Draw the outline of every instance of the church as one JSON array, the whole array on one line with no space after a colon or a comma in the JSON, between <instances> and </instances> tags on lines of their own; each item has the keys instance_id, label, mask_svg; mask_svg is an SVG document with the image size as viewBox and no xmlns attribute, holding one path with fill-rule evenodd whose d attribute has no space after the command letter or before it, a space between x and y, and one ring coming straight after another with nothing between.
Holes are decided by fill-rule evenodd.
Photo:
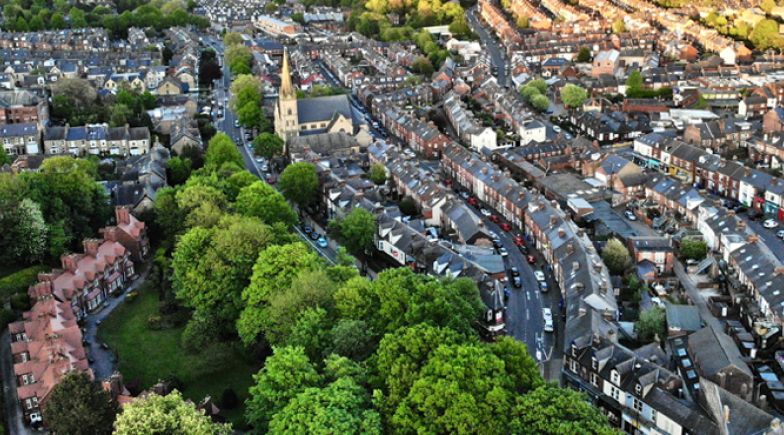
<instances>
[{"instance_id":1,"label":"church","mask_svg":"<svg viewBox=\"0 0 784 435\"><path fill-rule=\"evenodd\" d=\"M281 73L281 84L278 99L274 113L276 134L287 143L292 137L325 133L338 133L343 132L354 136L356 128L360 122L355 121L348 95L340 95L298 99L292 81L290 70L288 54L284 50Z\"/></svg>"}]
</instances>

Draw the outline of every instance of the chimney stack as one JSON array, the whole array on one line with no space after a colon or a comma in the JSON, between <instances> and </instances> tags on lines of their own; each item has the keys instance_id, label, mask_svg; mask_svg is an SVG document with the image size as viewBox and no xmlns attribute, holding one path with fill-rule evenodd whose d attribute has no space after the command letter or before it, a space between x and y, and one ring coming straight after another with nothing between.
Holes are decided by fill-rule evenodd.
<instances>
[{"instance_id":1,"label":"chimney stack","mask_svg":"<svg viewBox=\"0 0 784 435\"><path fill-rule=\"evenodd\" d=\"M96 239L86 239L83 241L84 253L96 257L98 252L98 249L100 244L100 240Z\"/></svg>"},{"instance_id":2,"label":"chimney stack","mask_svg":"<svg viewBox=\"0 0 784 435\"><path fill-rule=\"evenodd\" d=\"M126 225L130 223L130 213L127 207L116 207L115 211L116 215L117 225Z\"/></svg>"}]
</instances>

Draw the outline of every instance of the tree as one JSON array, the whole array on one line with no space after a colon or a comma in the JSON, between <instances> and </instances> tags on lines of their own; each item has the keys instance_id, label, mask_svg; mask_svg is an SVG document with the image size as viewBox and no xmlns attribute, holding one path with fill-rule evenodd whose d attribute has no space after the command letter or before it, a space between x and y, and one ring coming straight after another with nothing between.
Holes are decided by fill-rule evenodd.
<instances>
[{"instance_id":1,"label":"tree","mask_svg":"<svg viewBox=\"0 0 784 435\"><path fill-rule=\"evenodd\" d=\"M255 262L261 251L273 242L273 236L270 228L255 218L235 216L227 216L214 228L194 227L181 237L172 256L172 284L178 298L184 305L224 322L224 332L232 329L242 309L242 292L249 284Z\"/></svg>"},{"instance_id":2,"label":"tree","mask_svg":"<svg viewBox=\"0 0 784 435\"><path fill-rule=\"evenodd\" d=\"M680 252L681 256L685 259L696 260L701 260L706 257L707 251L707 243L703 240L696 239L692 238L686 238L681 241L680 246Z\"/></svg>"},{"instance_id":3,"label":"tree","mask_svg":"<svg viewBox=\"0 0 784 435\"><path fill-rule=\"evenodd\" d=\"M304 14L301 12L296 12L290 15L291 20L300 24L303 25L305 24Z\"/></svg>"},{"instance_id":4,"label":"tree","mask_svg":"<svg viewBox=\"0 0 784 435\"><path fill-rule=\"evenodd\" d=\"M286 198L302 207L310 205L316 198L318 191L319 181L315 166L311 163L307 162L298 162L287 166L281 174L278 182L278 186L280 190Z\"/></svg>"},{"instance_id":5,"label":"tree","mask_svg":"<svg viewBox=\"0 0 784 435\"><path fill-rule=\"evenodd\" d=\"M143 398L138 398L126 405L118 416L115 425L115 435L160 434L216 435L227 435L231 433L231 425L213 423L210 417L206 416L191 403L184 401L180 393L176 390L165 396L151 394Z\"/></svg>"},{"instance_id":6,"label":"tree","mask_svg":"<svg viewBox=\"0 0 784 435\"><path fill-rule=\"evenodd\" d=\"M565 105L572 108L576 108L582 106L582 105L588 97L587 91L583 88L579 86L569 83L564 86L560 91L561 99Z\"/></svg>"},{"instance_id":7,"label":"tree","mask_svg":"<svg viewBox=\"0 0 784 435\"><path fill-rule=\"evenodd\" d=\"M581 47L578 53L576 61L579 63L583 63L590 62L591 60L591 51L589 47L582 46L584 47Z\"/></svg>"},{"instance_id":8,"label":"tree","mask_svg":"<svg viewBox=\"0 0 784 435\"><path fill-rule=\"evenodd\" d=\"M383 164L377 163L373 163L368 172L368 178L372 181L377 185L381 185L385 183L387 178L386 169Z\"/></svg>"},{"instance_id":9,"label":"tree","mask_svg":"<svg viewBox=\"0 0 784 435\"><path fill-rule=\"evenodd\" d=\"M766 14L770 14L773 8L777 6L775 0L764 0L760 3L760 7Z\"/></svg>"},{"instance_id":10,"label":"tree","mask_svg":"<svg viewBox=\"0 0 784 435\"><path fill-rule=\"evenodd\" d=\"M39 204L29 198L25 198L20 201L0 201L0 225L3 229L0 239L0 257L11 263L33 264L43 261L47 251L47 241L48 229Z\"/></svg>"},{"instance_id":11,"label":"tree","mask_svg":"<svg viewBox=\"0 0 784 435\"><path fill-rule=\"evenodd\" d=\"M236 145L229 136L222 132L217 134L210 140L205 157L205 164L214 170L218 169L224 164L230 162L236 163L240 167L244 167L244 160Z\"/></svg>"},{"instance_id":12,"label":"tree","mask_svg":"<svg viewBox=\"0 0 784 435\"><path fill-rule=\"evenodd\" d=\"M301 312L297 321L288 338L287 343L290 346L298 346L302 347L309 358L313 361L318 361L326 354L331 345L330 340L330 334L333 323L325 309L321 307L309 308Z\"/></svg>"},{"instance_id":13,"label":"tree","mask_svg":"<svg viewBox=\"0 0 784 435\"><path fill-rule=\"evenodd\" d=\"M522 87L521 86L520 93L524 100L528 101L530 102L533 97L539 95L541 95L541 93L536 87L527 85Z\"/></svg>"},{"instance_id":14,"label":"tree","mask_svg":"<svg viewBox=\"0 0 784 435\"><path fill-rule=\"evenodd\" d=\"M639 70L633 70L629 75L626 81L627 94L632 93L632 94L637 91L642 90L643 86L643 79L641 74Z\"/></svg>"},{"instance_id":15,"label":"tree","mask_svg":"<svg viewBox=\"0 0 784 435\"><path fill-rule=\"evenodd\" d=\"M612 29L613 33L618 34L624 33L626 31L624 19L618 19L612 23Z\"/></svg>"},{"instance_id":16,"label":"tree","mask_svg":"<svg viewBox=\"0 0 784 435\"><path fill-rule=\"evenodd\" d=\"M253 103L257 105L261 103L261 93L262 91L261 84L258 78L250 75L238 75L232 83L230 90L232 95L232 99L230 103L232 110L236 112L243 106L249 103Z\"/></svg>"},{"instance_id":17,"label":"tree","mask_svg":"<svg viewBox=\"0 0 784 435\"><path fill-rule=\"evenodd\" d=\"M411 66L412 71L418 74L423 74L428 76L434 72L434 68L431 62L428 58L422 56L418 56L414 61Z\"/></svg>"},{"instance_id":18,"label":"tree","mask_svg":"<svg viewBox=\"0 0 784 435\"><path fill-rule=\"evenodd\" d=\"M534 88L536 89L542 94L546 93L548 86L546 82L542 79L535 79L530 81L524 86L529 86Z\"/></svg>"},{"instance_id":19,"label":"tree","mask_svg":"<svg viewBox=\"0 0 784 435\"><path fill-rule=\"evenodd\" d=\"M368 326L364 321L360 320L342 319L333 327L330 333L332 345L331 351L338 355L347 357L357 361L361 361L367 358L371 354L374 349L375 345L373 338L368 332Z\"/></svg>"},{"instance_id":20,"label":"tree","mask_svg":"<svg viewBox=\"0 0 784 435\"><path fill-rule=\"evenodd\" d=\"M173 188L169 187L165 187L158 190L154 207L154 225L159 228L161 234L165 235L165 240L162 245L167 249L173 248L175 239L184 230L184 213L179 206L176 197L177 191Z\"/></svg>"},{"instance_id":21,"label":"tree","mask_svg":"<svg viewBox=\"0 0 784 435\"><path fill-rule=\"evenodd\" d=\"M753 43L756 49L761 50L765 50L769 48L780 49L784 44L781 37L778 32L778 23L771 19L764 19L757 23L749 36L749 40Z\"/></svg>"},{"instance_id":22,"label":"tree","mask_svg":"<svg viewBox=\"0 0 784 435\"><path fill-rule=\"evenodd\" d=\"M517 27L521 29L527 29L529 26L529 17L522 15L521 15L517 17L516 22Z\"/></svg>"},{"instance_id":23,"label":"tree","mask_svg":"<svg viewBox=\"0 0 784 435\"><path fill-rule=\"evenodd\" d=\"M257 181L252 184L241 189L235 204L235 208L241 215L257 217L269 225L277 223L281 223L288 227L295 225L297 218L296 214L292 209L281 194L268 184L262 181Z\"/></svg>"},{"instance_id":24,"label":"tree","mask_svg":"<svg viewBox=\"0 0 784 435\"><path fill-rule=\"evenodd\" d=\"M547 384L518 397L511 411L510 433L533 433L547 435L554 435L580 433L602 435L610 435L618 433L609 426L607 419L598 408L591 405L583 393L567 388L560 388Z\"/></svg>"},{"instance_id":25,"label":"tree","mask_svg":"<svg viewBox=\"0 0 784 435\"><path fill-rule=\"evenodd\" d=\"M243 43L243 39L242 35L236 32L227 32L223 38L223 42L226 47L229 47L234 45L238 45Z\"/></svg>"},{"instance_id":26,"label":"tree","mask_svg":"<svg viewBox=\"0 0 784 435\"><path fill-rule=\"evenodd\" d=\"M237 324L238 333L243 342L247 345L253 344L265 327L265 321L264 316L272 298L289 290L294 279L302 272L308 270L314 270L322 267L322 262L316 253L301 242L282 245L272 245L261 251L254 265L250 283L242 292L244 307Z\"/></svg>"},{"instance_id":27,"label":"tree","mask_svg":"<svg viewBox=\"0 0 784 435\"><path fill-rule=\"evenodd\" d=\"M366 251L372 248L374 244L374 238L377 232L377 222L375 216L365 209L356 206L346 217L336 220L330 222L329 229L335 232L338 240L345 246L352 255L357 256L364 255Z\"/></svg>"},{"instance_id":28,"label":"tree","mask_svg":"<svg viewBox=\"0 0 784 435\"><path fill-rule=\"evenodd\" d=\"M129 118L132 118L133 112L131 108L123 104L116 104L111 107L110 120L110 125L113 127L119 127L124 126L129 123Z\"/></svg>"},{"instance_id":29,"label":"tree","mask_svg":"<svg viewBox=\"0 0 784 435\"><path fill-rule=\"evenodd\" d=\"M3 166L7 164L11 164L12 163L14 159L12 159L10 155L7 152L4 147L0 147L0 166Z\"/></svg>"},{"instance_id":30,"label":"tree","mask_svg":"<svg viewBox=\"0 0 784 435\"><path fill-rule=\"evenodd\" d=\"M90 435L111 434L118 407L109 394L97 383L93 381L84 373L70 372L52 390L47 400L47 404L44 408L44 416L50 429L56 433L80 435Z\"/></svg>"},{"instance_id":31,"label":"tree","mask_svg":"<svg viewBox=\"0 0 784 435\"><path fill-rule=\"evenodd\" d=\"M324 388L311 387L306 389L294 397L287 405L274 415L269 426L269 434L315 433L354 434L382 434L381 417L372 407L367 392L351 378L341 378Z\"/></svg>"},{"instance_id":32,"label":"tree","mask_svg":"<svg viewBox=\"0 0 784 435\"><path fill-rule=\"evenodd\" d=\"M418 208L416 203L414 199L409 196L406 196L400 201L399 206L400 209L403 214L409 216L414 216L418 214Z\"/></svg>"},{"instance_id":33,"label":"tree","mask_svg":"<svg viewBox=\"0 0 784 435\"><path fill-rule=\"evenodd\" d=\"M532 97L530 101L531 105L536 109L540 111L546 111L550 104L550 99L546 96L541 94L537 94Z\"/></svg>"},{"instance_id":34,"label":"tree","mask_svg":"<svg viewBox=\"0 0 784 435\"><path fill-rule=\"evenodd\" d=\"M225 53L226 61L233 75L251 74L252 70L251 66L252 64L253 56L250 48L243 45L236 44L234 45L227 46Z\"/></svg>"},{"instance_id":35,"label":"tree","mask_svg":"<svg viewBox=\"0 0 784 435\"><path fill-rule=\"evenodd\" d=\"M167 163L167 181L172 185L178 185L184 183L189 177L191 173L191 163L190 159L181 157L172 157Z\"/></svg>"},{"instance_id":36,"label":"tree","mask_svg":"<svg viewBox=\"0 0 784 435\"><path fill-rule=\"evenodd\" d=\"M58 12L54 12L51 17L49 23L49 27L53 29L63 29L66 27L66 23L62 13Z\"/></svg>"},{"instance_id":37,"label":"tree","mask_svg":"<svg viewBox=\"0 0 784 435\"><path fill-rule=\"evenodd\" d=\"M78 29L84 28L88 27L84 11L76 7L72 7L69 12L69 17L71 28Z\"/></svg>"},{"instance_id":38,"label":"tree","mask_svg":"<svg viewBox=\"0 0 784 435\"><path fill-rule=\"evenodd\" d=\"M631 264L631 257L628 250L624 244L616 238L611 238L606 244L602 252L602 258L611 273L618 275L622 274Z\"/></svg>"},{"instance_id":39,"label":"tree","mask_svg":"<svg viewBox=\"0 0 784 435\"><path fill-rule=\"evenodd\" d=\"M52 85L52 97L63 96L67 97L77 108L82 110L91 109L95 103L97 96L97 91L93 87L86 79L78 78L64 78L59 80ZM52 19L54 20L54 14Z\"/></svg>"},{"instance_id":40,"label":"tree","mask_svg":"<svg viewBox=\"0 0 784 435\"><path fill-rule=\"evenodd\" d=\"M274 416L287 405L289 401L308 388L318 386L321 379L315 368L301 347L274 347L272 355L268 357L263 368L254 377L255 384L250 387L249 392L250 396L246 402L246 419L258 431L263 433Z\"/></svg>"},{"instance_id":41,"label":"tree","mask_svg":"<svg viewBox=\"0 0 784 435\"><path fill-rule=\"evenodd\" d=\"M224 210L227 203L227 199L224 193L216 187L192 182L195 178L191 178L184 188L178 190L176 195L177 205L184 219L185 228L189 228L199 226L207 228L217 225L220 220L224 215Z\"/></svg>"},{"instance_id":42,"label":"tree","mask_svg":"<svg viewBox=\"0 0 784 435\"><path fill-rule=\"evenodd\" d=\"M649 343L653 341L655 336L658 336L660 340L665 338L666 330L666 319L664 309L657 307L652 308L641 312L639 318L634 327L638 340L643 343Z\"/></svg>"},{"instance_id":43,"label":"tree","mask_svg":"<svg viewBox=\"0 0 784 435\"><path fill-rule=\"evenodd\" d=\"M254 139L253 142L254 151L256 155L271 159L276 156L281 155L284 147L283 140L275 134L267 132L263 132Z\"/></svg>"}]
</instances>

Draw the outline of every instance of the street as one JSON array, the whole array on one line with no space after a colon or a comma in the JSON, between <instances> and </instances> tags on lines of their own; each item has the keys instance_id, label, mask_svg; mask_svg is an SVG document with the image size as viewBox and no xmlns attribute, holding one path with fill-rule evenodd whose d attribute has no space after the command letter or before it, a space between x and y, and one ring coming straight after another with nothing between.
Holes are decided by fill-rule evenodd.
<instances>
[{"instance_id":1,"label":"street","mask_svg":"<svg viewBox=\"0 0 784 435\"><path fill-rule=\"evenodd\" d=\"M504 47L495 39L494 35L491 35L482 23L477 15L477 7L475 6L467 10L467 21L471 29L479 35L482 44L489 54L492 62L493 66L497 67L497 75L498 83L502 86L508 85L507 74L507 65L505 51Z\"/></svg>"}]
</instances>

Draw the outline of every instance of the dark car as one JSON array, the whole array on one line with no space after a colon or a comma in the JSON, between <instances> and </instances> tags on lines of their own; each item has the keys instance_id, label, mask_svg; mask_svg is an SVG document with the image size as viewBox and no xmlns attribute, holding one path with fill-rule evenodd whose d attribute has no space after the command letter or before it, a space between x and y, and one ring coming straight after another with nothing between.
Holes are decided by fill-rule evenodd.
<instances>
[{"instance_id":1,"label":"dark car","mask_svg":"<svg viewBox=\"0 0 784 435\"><path fill-rule=\"evenodd\" d=\"M316 241L314 240L318 240L320 236L321 235L317 233L319 232L313 231L309 234L310 239Z\"/></svg>"},{"instance_id":2,"label":"dark car","mask_svg":"<svg viewBox=\"0 0 784 435\"><path fill-rule=\"evenodd\" d=\"M522 286L522 282L520 277L518 276L514 276L516 277L513 277L512 281L515 288L521 288Z\"/></svg>"},{"instance_id":3,"label":"dark car","mask_svg":"<svg viewBox=\"0 0 784 435\"><path fill-rule=\"evenodd\" d=\"M494 223L498 223L500 220L498 216L496 215L490 215L489 218L490 221Z\"/></svg>"},{"instance_id":4,"label":"dark car","mask_svg":"<svg viewBox=\"0 0 784 435\"><path fill-rule=\"evenodd\" d=\"M511 294L511 293L508 287L504 287L503 291L504 293L504 299L507 300L508 300Z\"/></svg>"},{"instance_id":5,"label":"dark car","mask_svg":"<svg viewBox=\"0 0 784 435\"><path fill-rule=\"evenodd\" d=\"M494 249L495 248L498 249L504 246L500 239L495 239L492 241Z\"/></svg>"},{"instance_id":6,"label":"dark car","mask_svg":"<svg viewBox=\"0 0 784 435\"><path fill-rule=\"evenodd\" d=\"M516 234L513 239L515 245L519 247L523 247L525 244L524 239L522 235Z\"/></svg>"},{"instance_id":7,"label":"dark car","mask_svg":"<svg viewBox=\"0 0 784 435\"><path fill-rule=\"evenodd\" d=\"M528 255L526 258L528 263L531 264L535 264L536 262L536 258L532 255Z\"/></svg>"},{"instance_id":8,"label":"dark car","mask_svg":"<svg viewBox=\"0 0 784 435\"><path fill-rule=\"evenodd\" d=\"M514 266L510 268L510 271L513 277L516 277L520 275L519 273L519 269L515 266Z\"/></svg>"},{"instance_id":9,"label":"dark car","mask_svg":"<svg viewBox=\"0 0 784 435\"><path fill-rule=\"evenodd\" d=\"M523 245L524 246L519 246L520 251L525 255L527 255L529 251L528 250L527 246Z\"/></svg>"},{"instance_id":10,"label":"dark car","mask_svg":"<svg viewBox=\"0 0 784 435\"><path fill-rule=\"evenodd\" d=\"M306 225L306 226L303 227L303 230L305 234L310 235L313 231L312 227Z\"/></svg>"},{"instance_id":11,"label":"dark car","mask_svg":"<svg viewBox=\"0 0 784 435\"><path fill-rule=\"evenodd\" d=\"M501 225L500 223L500 227L503 231L507 232L511 231L511 227L510 224L506 223L502 223Z\"/></svg>"},{"instance_id":12,"label":"dark car","mask_svg":"<svg viewBox=\"0 0 784 435\"><path fill-rule=\"evenodd\" d=\"M473 206L477 206L478 204L478 202L476 198L475 197L471 197L467 199L468 204L469 204Z\"/></svg>"},{"instance_id":13,"label":"dark car","mask_svg":"<svg viewBox=\"0 0 784 435\"><path fill-rule=\"evenodd\" d=\"M751 220L756 221L762 219L764 216L764 214L757 210L753 209L748 211L747 215Z\"/></svg>"}]
</instances>

